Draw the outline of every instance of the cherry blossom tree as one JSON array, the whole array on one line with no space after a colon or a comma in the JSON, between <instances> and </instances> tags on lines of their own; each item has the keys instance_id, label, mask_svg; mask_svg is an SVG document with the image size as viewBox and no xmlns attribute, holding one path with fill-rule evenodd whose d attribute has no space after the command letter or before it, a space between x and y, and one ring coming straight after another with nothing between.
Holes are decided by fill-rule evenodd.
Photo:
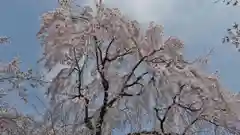
<instances>
[{"instance_id":1,"label":"cherry blossom tree","mask_svg":"<svg viewBox=\"0 0 240 135\"><path fill-rule=\"evenodd\" d=\"M50 100L51 109L45 115L45 122L53 132L52 134L81 134L110 135L114 129L122 129L126 130L131 127L129 135L143 135L147 134L170 135L180 135L201 134L206 131L206 134L240 134L238 107L238 96L221 87L216 76L204 74L198 67L196 63L190 63L185 61L181 52L184 46L183 42L174 37L170 37L164 40L163 31L162 27L151 22L148 29L144 30L136 20L130 20L117 9L106 8L101 1L96 2L96 6L92 8L88 6L77 6L73 3L66 1L61 1L61 6L54 11L43 14L42 19L42 25L38 35L43 47L43 56L41 60L50 77L51 81L46 92ZM153 129L149 130L144 130L146 123L151 123Z\"/></svg>"},{"instance_id":2,"label":"cherry blossom tree","mask_svg":"<svg viewBox=\"0 0 240 135\"><path fill-rule=\"evenodd\" d=\"M114 130L123 130L129 135L190 135L195 134L240 135L239 95L224 89L219 83L217 74L208 75L203 72L199 66L206 59L199 59L193 62L185 61L182 51L184 47L184 43L176 37L164 37L163 32L163 27L151 21L147 29L142 29L140 25L136 20L132 20L123 15L118 9L105 7L102 0L97 0L95 7L85 6L80 6L69 0L59 0L60 7L53 11L44 13L42 17L42 25L37 35L42 45L43 51L42 58L38 61L43 64L45 75L36 74L30 69L23 73L19 66L19 58L7 63L3 61L0 65L0 86L3 87L0 99L10 91L15 90L21 98L27 101L26 94L26 83L33 87L44 86L50 105L44 105L46 112L42 116L43 120L37 120L30 116L25 116L7 105L0 115L0 128L2 134L23 135L112 135ZM239 41L233 31L229 30L231 37L227 36L225 40L234 43ZM10 37L0 37L0 44L10 43Z\"/></svg>"},{"instance_id":3,"label":"cherry blossom tree","mask_svg":"<svg viewBox=\"0 0 240 135\"><path fill-rule=\"evenodd\" d=\"M14 92L18 93L19 97L26 103L28 103L28 89L30 85L31 89L36 88L41 88L38 86L42 86L48 82L43 79L43 76L35 72L31 69L29 69L25 72L20 69L20 62L19 58L14 58L13 60L9 62L5 62L1 60L0 61L0 133L3 135L15 134L23 135L32 134L37 131L36 130L34 126L36 122L33 118L34 117L27 116L23 114L18 112L15 108L9 105L4 99L4 98L8 98L7 97L10 92ZM8 45L10 42L10 38L5 36L1 36L3 37L0 37L0 45Z\"/></svg>"}]
</instances>

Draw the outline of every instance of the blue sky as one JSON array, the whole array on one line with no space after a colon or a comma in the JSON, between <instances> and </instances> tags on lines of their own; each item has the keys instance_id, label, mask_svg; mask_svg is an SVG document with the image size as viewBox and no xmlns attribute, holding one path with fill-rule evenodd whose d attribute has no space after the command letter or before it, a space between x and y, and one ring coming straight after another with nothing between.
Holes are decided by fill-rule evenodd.
<instances>
[{"instance_id":1,"label":"blue sky","mask_svg":"<svg viewBox=\"0 0 240 135\"><path fill-rule=\"evenodd\" d=\"M119 7L125 14L134 19L137 19L141 24L146 24L150 21L154 21L165 26L165 36L176 36L183 40L186 46L185 51L185 55L189 60L205 54L214 46L216 49L211 59L209 67L209 71L219 70L222 83L225 87L235 91L239 91L240 85L239 77L240 73L238 70L240 69L240 53L237 52L233 46L225 45L221 44L221 38L226 34L225 30L234 22L240 22L240 19L237 14L240 13L240 7L236 7L234 8L220 3L215 5L212 0L182 0L180 1L174 0L105 0L106 4L113 7ZM53 9L56 5L56 0L25 0L21 1L17 0L1 0L0 9L0 15L1 19L0 24L0 35L11 36L12 44L8 46L2 46L0 49L0 58L5 61L10 60L18 54L23 62L22 67L25 69L29 67L37 68L36 61L39 58L41 49L36 37L36 33L38 32L40 24L39 16L44 12ZM20 108L27 112L33 112L32 109L17 100L11 100L17 97L13 95L10 100ZM30 102L37 103L36 98L32 95L37 95L40 93L36 91L31 91Z\"/></svg>"},{"instance_id":2,"label":"blue sky","mask_svg":"<svg viewBox=\"0 0 240 135\"><path fill-rule=\"evenodd\" d=\"M0 35L3 35L11 37L11 44L6 46L1 46L0 51L0 59L4 61L9 61L16 56L20 56L22 62L21 67L26 70L28 67L33 68L37 70L36 60L38 59L41 53L40 49L41 49L38 41L36 37L36 33L38 32L40 25L40 15L45 12L54 8L56 4L54 1L48 0L26 0L22 1L16 0L1 0L0 9L0 15L1 19L0 24ZM7 99L7 101L11 101L13 105L22 111L29 113L33 113L34 111L30 105L26 105L21 101L17 100L19 99L16 93L12 93ZM29 98L30 102L38 105L40 103L36 100L35 95L39 95L40 91L33 90L29 89L30 94Z\"/></svg>"}]
</instances>

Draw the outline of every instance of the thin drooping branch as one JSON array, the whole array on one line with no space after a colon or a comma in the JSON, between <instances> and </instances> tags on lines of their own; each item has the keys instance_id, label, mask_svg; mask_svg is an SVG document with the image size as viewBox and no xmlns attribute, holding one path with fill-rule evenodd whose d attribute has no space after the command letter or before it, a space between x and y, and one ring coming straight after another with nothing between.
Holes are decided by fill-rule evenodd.
<instances>
[{"instance_id":1,"label":"thin drooping branch","mask_svg":"<svg viewBox=\"0 0 240 135\"><path fill-rule=\"evenodd\" d=\"M74 47L74 58L78 73L78 90L79 98L83 96L81 93L82 85L82 76L84 68L85 62L84 60L84 62L82 66L83 67L80 67L79 62L78 58L77 60L76 51Z\"/></svg>"},{"instance_id":2,"label":"thin drooping branch","mask_svg":"<svg viewBox=\"0 0 240 135\"><path fill-rule=\"evenodd\" d=\"M143 57L139 60L128 74L125 81L123 83L121 87L121 90L119 94L114 98L108 102L107 106L110 107L119 99L123 97L125 95L131 96L129 95L135 96L132 94L128 94L125 92L123 91L126 89L137 84L142 85L139 82L140 79L144 77L143 76L147 74L147 72L146 72L139 76L137 78L135 81L132 82L134 83L128 84L135 71L143 61L147 59L149 57L155 54L155 53L160 51L164 49L162 48L160 48L160 49L152 51L150 54ZM137 95L141 94L139 93L137 94L135 95Z\"/></svg>"},{"instance_id":3,"label":"thin drooping branch","mask_svg":"<svg viewBox=\"0 0 240 135\"><path fill-rule=\"evenodd\" d=\"M108 45L106 50L106 54L104 58L103 58L101 49L100 48L97 41L97 37L94 36L95 44L96 45L95 50L96 60L98 73L99 73L101 78L104 91L104 95L103 104L100 108L101 111L100 112L99 118L97 124L97 131L96 135L101 135L101 131L103 120L104 122L104 117L108 110L107 109L107 108L112 106L118 99L124 96L134 96L133 94L129 94L123 91L126 89L137 84L141 84L139 82L143 77L143 76L147 74L148 72L141 74L143 75L138 76L136 80L129 84L128 83L133 75L135 71L144 60L150 56L163 49L155 50L148 55L141 58L137 63L132 69L128 75L127 75L126 79L123 83L122 88L120 92L116 97L109 101L108 97L109 81L106 79L104 71L106 62L111 62L119 58L129 54L132 53L131 49L130 49L123 53L117 55L112 58L109 58L108 53L112 44L113 44L114 38L111 41ZM135 95L139 95L143 92L141 90L140 92Z\"/></svg>"},{"instance_id":4,"label":"thin drooping branch","mask_svg":"<svg viewBox=\"0 0 240 135\"><path fill-rule=\"evenodd\" d=\"M132 49L134 49L132 48L128 50L127 50L123 53L117 55L111 58L108 58L105 60L110 62L116 60L116 59L124 56L132 53Z\"/></svg>"},{"instance_id":5,"label":"thin drooping branch","mask_svg":"<svg viewBox=\"0 0 240 135\"><path fill-rule=\"evenodd\" d=\"M106 54L104 59L102 53L100 46L99 48L99 46L97 42L98 41L96 36L94 36L95 46L95 51L97 67L97 70L100 75L101 79L101 83L103 87L104 91L104 95L103 104L100 110L100 114L98 119L97 120L96 131L96 135L101 135L102 133L102 126L104 119L104 117L107 111L108 94L109 85L109 81L106 79L104 71L105 66L107 57L108 57ZM110 46L112 43L113 42L109 42L111 43L107 46ZM107 48L109 49L111 47ZM100 59L100 63L99 61Z\"/></svg>"},{"instance_id":6,"label":"thin drooping branch","mask_svg":"<svg viewBox=\"0 0 240 135\"><path fill-rule=\"evenodd\" d=\"M177 104L176 99L177 101L178 96L180 96L182 89L183 91L184 86L187 86L184 84L182 85L181 85L179 89L179 93L178 93L173 97L173 101L172 102L167 108L162 118L159 116L159 109L155 108L154 109L156 113L156 116L160 122L160 128L162 133L165 134L166 134L164 127L164 124L168 116L169 111Z\"/></svg>"},{"instance_id":7,"label":"thin drooping branch","mask_svg":"<svg viewBox=\"0 0 240 135\"><path fill-rule=\"evenodd\" d=\"M129 133L126 135L163 135L163 134L157 131L141 131L143 132L133 133ZM172 135L170 134L165 134L168 135Z\"/></svg>"},{"instance_id":8,"label":"thin drooping branch","mask_svg":"<svg viewBox=\"0 0 240 135\"><path fill-rule=\"evenodd\" d=\"M193 125L199 120L200 120L200 117L196 117L187 127L185 127L183 132L182 135L186 135L187 132L192 126Z\"/></svg>"},{"instance_id":9,"label":"thin drooping branch","mask_svg":"<svg viewBox=\"0 0 240 135\"><path fill-rule=\"evenodd\" d=\"M105 56L102 62L102 65L104 65L108 59L109 51L109 50L115 39L116 38L112 38L112 39L107 47L105 54Z\"/></svg>"},{"instance_id":10,"label":"thin drooping branch","mask_svg":"<svg viewBox=\"0 0 240 135\"><path fill-rule=\"evenodd\" d=\"M201 120L205 121L215 126L216 127L220 127L225 129L231 132L235 135L235 134L238 135L239 135L239 131L237 130L230 130L232 129L227 126L229 125L222 124L217 121L213 119L214 120L210 120L204 117L202 117Z\"/></svg>"},{"instance_id":11,"label":"thin drooping branch","mask_svg":"<svg viewBox=\"0 0 240 135\"><path fill-rule=\"evenodd\" d=\"M82 85L82 77L84 69L85 63L86 65L86 60L84 60L84 62L82 66L80 67L78 58L77 57L75 47L74 50L74 58L76 66L76 67L78 74L78 95L73 96L72 99L76 98L80 98L78 99L83 98L85 103L84 107L85 105L84 111L85 109L84 113L85 111L84 122L87 126L88 124L90 119L88 113L89 99L82 94L81 90L83 90Z\"/></svg>"},{"instance_id":12,"label":"thin drooping branch","mask_svg":"<svg viewBox=\"0 0 240 135\"><path fill-rule=\"evenodd\" d=\"M15 79L22 79L26 81L33 81L46 84L50 82L49 81L43 80L33 76L22 78L17 77L19 76L10 76L8 77L2 77L0 78L0 82L2 82Z\"/></svg>"},{"instance_id":13,"label":"thin drooping branch","mask_svg":"<svg viewBox=\"0 0 240 135\"><path fill-rule=\"evenodd\" d=\"M173 107L175 104L173 103L169 106L168 107L163 116L163 118L160 117L158 113L159 110L155 108L156 113L157 117L160 122L160 128L162 133L165 134L164 124L166 119L169 112Z\"/></svg>"},{"instance_id":14,"label":"thin drooping branch","mask_svg":"<svg viewBox=\"0 0 240 135\"><path fill-rule=\"evenodd\" d=\"M102 130L102 126L104 119L104 117L107 112L107 107L109 107L108 102L108 97L109 81L106 79L104 71L105 69L106 62L111 62L117 59L118 58L122 57L131 53L131 49L128 50L124 53L117 55L112 58L109 58L109 55L108 55L110 48L114 41L114 37L108 45L105 53L106 53L105 57L103 58L102 52L101 49L97 43L97 39L98 38L94 37L95 43L96 44L95 51L97 67L97 70L100 75L101 79L101 81L104 91L104 95L103 104L101 108L100 109L100 113L97 124L97 131L96 135L101 135Z\"/></svg>"}]
</instances>

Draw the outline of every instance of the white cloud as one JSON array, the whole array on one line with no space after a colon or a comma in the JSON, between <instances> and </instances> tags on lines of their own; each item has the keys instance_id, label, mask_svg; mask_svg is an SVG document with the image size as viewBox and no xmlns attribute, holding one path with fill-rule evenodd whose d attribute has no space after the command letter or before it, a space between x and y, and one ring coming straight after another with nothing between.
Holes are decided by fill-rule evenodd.
<instances>
[{"instance_id":1,"label":"white cloud","mask_svg":"<svg viewBox=\"0 0 240 135\"><path fill-rule=\"evenodd\" d=\"M150 21L156 21L162 18L166 18L168 13L171 11L171 7L172 3L171 1L161 0L123 0L119 1L115 0L105 0L105 3L113 7L117 7L121 9L123 13L127 14L128 16L132 17L142 23L146 23Z\"/></svg>"}]
</instances>

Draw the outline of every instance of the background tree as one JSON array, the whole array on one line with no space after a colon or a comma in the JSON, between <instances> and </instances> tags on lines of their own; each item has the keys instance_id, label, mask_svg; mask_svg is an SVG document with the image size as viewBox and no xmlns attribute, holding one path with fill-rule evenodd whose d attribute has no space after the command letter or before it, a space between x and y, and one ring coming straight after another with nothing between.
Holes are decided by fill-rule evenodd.
<instances>
[{"instance_id":1,"label":"background tree","mask_svg":"<svg viewBox=\"0 0 240 135\"><path fill-rule=\"evenodd\" d=\"M237 0L216 0L215 3L222 2L226 4L227 5L231 5L235 6L239 5L239 1Z\"/></svg>"},{"instance_id":2,"label":"background tree","mask_svg":"<svg viewBox=\"0 0 240 135\"><path fill-rule=\"evenodd\" d=\"M235 46L238 51L240 51L239 46L239 36L240 38L239 24L235 22L232 26L232 27L227 29L227 35L223 37L223 38L222 42L225 43L229 43ZM222 2L226 3L226 5L238 6L239 5L239 1L237 0L223 0ZM219 2L221 0L218 0L215 2Z\"/></svg>"},{"instance_id":3,"label":"background tree","mask_svg":"<svg viewBox=\"0 0 240 135\"><path fill-rule=\"evenodd\" d=\"M232 27L233 28L228 28L227 30L227 34L223 39L223 43L229 43L233 45L234 45L234 48L235 46L237 50L240 51L239 46L240 43L239 42L240 33L239 28L239 24L235 23L234 24Z\"/></svg>"},{"instance_id":4,"label":"background tree","mask_svg":"<svg viewBox=\"0 0 240 135\"><path fill-rule=\"evenodd\" d=\"M35 127L36 122L32 116L27 116L19 112L15 108L8 104L5 100L10 92L14 92L18 93L17 95L26 103L28 103L28 92L29 86L31 89L36 88L42 88L38 86L42 86L48 82L43 79L43 76L35 72L31 69L26 70L28 71L23 72L20 68L20 61L18 58L14 58L13 60L7 63L7 62L0 61L0 131L2 135L16 134L23 135L31 134L32 135L37 131ZM5 36L1 36L3 37L0 37L0 45L8 45L10 42L10 38Z\"/></svg>"}]
</instances>

